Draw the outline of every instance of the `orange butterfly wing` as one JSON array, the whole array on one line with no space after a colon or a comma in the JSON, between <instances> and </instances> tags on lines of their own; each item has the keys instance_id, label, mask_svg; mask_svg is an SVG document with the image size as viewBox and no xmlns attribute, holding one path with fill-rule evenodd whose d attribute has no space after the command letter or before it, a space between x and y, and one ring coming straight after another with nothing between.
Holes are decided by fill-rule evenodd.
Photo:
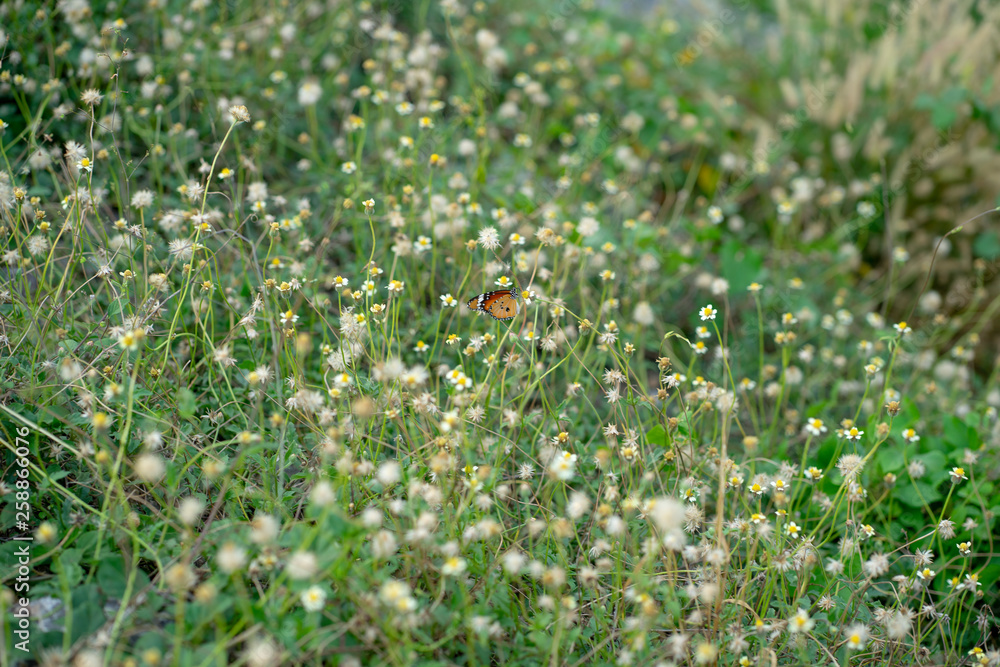
<instances>
[{"instance_id":1,"label":"orange butterfly wing","mask_svg":"<svg viewBox=\"0 0 1000 667\"><path fill-rule=\"evenodd\" d=\"M482 294L468 301L467 306L472 309L486 313L495 319L502 321L512 319L517 315L519 311L515 290L498 290Z\"/></svg>"}]
</instances>

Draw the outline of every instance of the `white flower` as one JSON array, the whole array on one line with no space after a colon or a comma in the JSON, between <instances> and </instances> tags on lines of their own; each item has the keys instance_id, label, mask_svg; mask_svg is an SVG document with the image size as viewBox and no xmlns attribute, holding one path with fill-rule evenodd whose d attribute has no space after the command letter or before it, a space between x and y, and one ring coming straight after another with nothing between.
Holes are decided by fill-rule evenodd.
<instances>
[{"instance_id":1,"label":"white flower","mask_svg":"<svg viewBox=\"0 0 1000 667\"><path fill-rule=\"evenodd\" d=\"M563 450L553 458L548 467L551 474L556 478L562 481L567 481L572 479L574 472L577 459L576 455Z\"/></svg>"},{"instance_id":2,"label":"white flower","mask_svg":"<svg viewBox=\"0 0 1000 667\"><path fill-rule=\"evenodd\" d=\"M805 431L809 434L817 437L828 430L823 421L817 418L812 418L807 420L805 427Z\"/></svg>"},{"instance_id":3,"label":"white flower","mask_svg":"<svg viewBox=\"0 0 1000 667\"><path fill-rule=\"evenodd\" d=\"M856 209L858 214L865 218L869 218L873 217L876 213L876 209L875 205L870 202L864 201L858 203Z\"/></svg>"},{"instance_id":4,"label":"white flower","mask_svg":"<svg viewBox=\"0 0 1000 667\"><path fill-rule=\"evenodd\" d=\"M149 190L140 190L133 195L131 202L132 207L140 209L145 208L153 204L154 196L153 192Z\"/></svg>"},{"instance_id":5,"label":"white flower","mask_svg":"<svg viewBox=\"0 0 1000 667\"><path fill-rule=\"evenodd\" d=\"M492 227L484 227L479 231L478 238L479 245L488 250L492 250L500 248L499 235L496 229Z\"/></svg>"},{"instance_id":6,"label":"white flower","mask_svg":"<svg viewBox=\"0 0 1000 667\"><path fill-rule=\"evenodd\" d=\"M322 89L316 81L311 79L304 82L300 87L298 91L298 101L301 106L310 106L316 104L319 100L322 94Z\"/></svg>"},{"instance_id":7,"label":"white flower","mask_svg":"<svg viewBox=\"0 0 1000 667\"><path fill-rule=\"evenodd\" d=\"M320 588L315 585L302 592L301 599L303 606L309 612L319 611L324 607L326 600L326 593Z\"/></svg>"},{"instance_id":8,"label":"white flower","mask_svg":"<svg viewBox=\"0 0 1000 667\"><path fill-rule=\"evenodd\" d=\"M409 587L407 583L394 579L390 579L383 584L379 593L379 598L390 608L400 613L408 613L414 611L417 605L412 595Z\"/></svg>"},{"instance_id":9,"label":"white flower","mask_svg":"<svg viewBox=\"0 0 1000 667\"><path fill-rule=\"evenodd\" d=\"M865 647L868 637L868 628L863 624L854 624L848 628L845 634L847 641L846 646L852 650L859 650Z\"/></svg>"},{"instance_id":10,"label":"white flower","mask_svg":"<svg viewBox=\"0 0 1000 667\"><path fill-rule=\"evenodd\" d=\"M711 305L713 304L709 304L704 307L700 309L699 314L702 321L710 320L714 320L718 311Z\"/></svg>"},{"instance_id":11,"label":"white flower","mask_svg":"<svg viewBox=\"0 0 1000 667\"><path fill-rule=\"evenodd\" d=\"M460 574L466 570L467 566L466 560L457 556L452 556L446 560L442 567L442 574L449 576L455 576Z\"/></svg>"},{"instance_id":12,"label":"white flower","mask_svg":"<svg viewBox=\"0 0 1000 667\"><path fill-rule=\"evenodd\" d=\"M598 221L592 217L583 217L577 225L577 231L581 236L586 237L592 236L598 232L600 228Z\"/></svg>"},{"instance_id":13,"label":"white flower","mask_svg":"<svg viewBox=\"0 0 1000 667\"><path fill-rule=\"evenodd\" d=\"M809 616L805 609L799 608L796 614L789 621L788 628L791 633L807 633L811 631L815 625L815 623Z\"/></svg>"}]
</instances>

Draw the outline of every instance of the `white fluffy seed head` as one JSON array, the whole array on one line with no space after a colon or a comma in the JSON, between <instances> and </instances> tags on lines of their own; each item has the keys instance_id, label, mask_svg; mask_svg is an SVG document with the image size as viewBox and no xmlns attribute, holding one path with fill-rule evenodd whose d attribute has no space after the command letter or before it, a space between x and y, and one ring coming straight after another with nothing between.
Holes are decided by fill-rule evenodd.
<instances>
[{"instance_id":1,"label":"white fluffy seed head","mask_svg":"<svg viewBox=\"0 0 1000 667\"><path fill-rule=\"evenodd\" d=\"M658 531L665 534L682 526L685 516L685 509L683 504L671 497L662 496L651 500L648 516Z\"/></svg>"},{"instance_id":2,"label":"white fluffy seed head","mask_svg":"<svg viewBox=\"0 0 1000 667\"><path fill-rule=\"evenodd\" d=\"M251 523L252 528L251 539L255 544L266 544L274 541L278 534L280 527L278 520L274 517L268 514L262 513L257 513Z\"/></svg>"},{"instance_id":3,"label":"white fluffy seed head","mask_svg":"<svg viewBox=\"0 0 1000 667\"><path fill-rule=\"evenodd\" d=\"M187 526L193 526L200 521L205 508L205 503L201 499L191 496L181 499L178 509L178 515L182 523Z\"/></svg>"},{"instance_id":4,"label":"white fluffy seed head","mask_svg":"<svg viewBox=\"0 0 1000 667\"><path fill-rule=\"evenodd\" d=\"M139 456L135 462L135 471L138 477L143 481L150 484L158 483L164 476L166 469L162 458L155 454L147 453Z\"/></svg>"}]
</instances>

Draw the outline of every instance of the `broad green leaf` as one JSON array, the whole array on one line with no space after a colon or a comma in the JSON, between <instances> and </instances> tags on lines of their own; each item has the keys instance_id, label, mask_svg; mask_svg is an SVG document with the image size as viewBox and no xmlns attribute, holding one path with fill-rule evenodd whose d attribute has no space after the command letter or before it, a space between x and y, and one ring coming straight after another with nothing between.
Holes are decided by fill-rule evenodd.
<instances>
[{"instance_id":1,"label":"broad green leaf","mask_svg":"<svg viewBox=\"0 0 1000 667\"><path fill-rule=\"evenodd\" d=\"M652 445L656 445L665 447L668 441L667 434L663 426L658 424L647 432L647 442Z\"/></svg>"},{"instance_id":2,"label":"broad green leaf","mask_svg":"<svg viewBox=\"0 0 1000 667\"><path fill-rule=\"evenodd\" d=\"M196 409L196 402L194 393L189 388L181 388L177 393L177 405L178 411L182 418L187 419L193 419Z\"/></svg>"}]
</instances>

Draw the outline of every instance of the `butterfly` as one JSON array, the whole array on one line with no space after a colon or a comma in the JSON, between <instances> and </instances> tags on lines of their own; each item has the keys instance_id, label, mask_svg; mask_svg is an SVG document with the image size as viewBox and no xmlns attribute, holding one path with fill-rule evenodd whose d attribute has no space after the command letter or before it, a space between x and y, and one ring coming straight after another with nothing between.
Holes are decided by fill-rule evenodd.
<instances>
[{"instance_id":1,"label":"butterfly","mask_svg":"<svg viewBox=\"0 0 1000 667\"><path fill-rule=\"evenodd\" d=\"M487 292L469 300L467 305L470 309L486 313L495 319L503 321L513 319L519 312L517 291L513 289L504 289Z\"/></svg>"}]
</instances>

